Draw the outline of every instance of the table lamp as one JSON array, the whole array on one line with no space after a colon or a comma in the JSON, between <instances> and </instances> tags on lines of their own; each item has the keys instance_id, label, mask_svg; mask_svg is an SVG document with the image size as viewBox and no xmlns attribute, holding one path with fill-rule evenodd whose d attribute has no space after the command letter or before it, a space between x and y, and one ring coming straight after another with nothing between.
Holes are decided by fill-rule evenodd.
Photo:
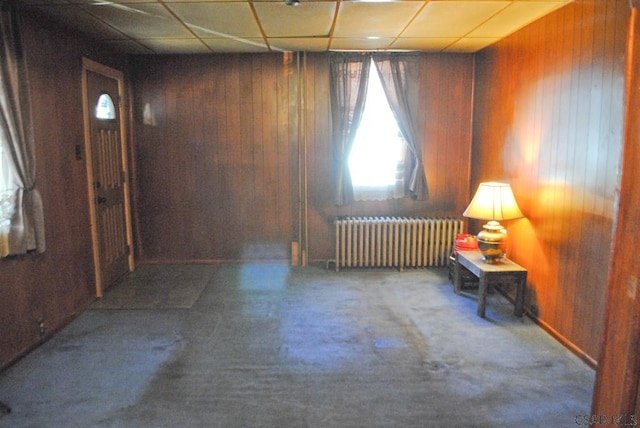
<instances>
[{"instance_id":1,"label":"table lamp","mask_svg":"<svg viewBox=\"0 0 640 428\"><path fill-rule=\"evenodd\" d=\"M515 219L523 217L509 184L494 182L485 182L480 184L473 198L462 215L466 217L489 221L483 225L483 230L477 235L478 245L485 262L491 264L500 263L504 257L507 249L506 231L498 221Z\"/></svg>"}]
</instances>

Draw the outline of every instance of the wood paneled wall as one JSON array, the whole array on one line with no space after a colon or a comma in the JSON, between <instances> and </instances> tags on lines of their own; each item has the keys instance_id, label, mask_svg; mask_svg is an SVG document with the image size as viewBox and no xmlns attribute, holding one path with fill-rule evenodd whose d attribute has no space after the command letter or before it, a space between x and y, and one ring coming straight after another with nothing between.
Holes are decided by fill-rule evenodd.
<instances>
[{"instance_id":1,"label":"wood paneled wall","mask_svg":"<svg viewBox=\"0 0 640 428\"><path fill-rule=\"evenodd\" d=\"M605 307L605 297L621 147L625 38L625 29L629 14L627 2L578 0L476 55L476 87L472 160L472 185L489 180L504 180L511 183L525 218L509 223L511 257L529 269L527 306L547 328L593 363L598 359Z\"/></svg>"},{"instance_id":2,"label":"wood paneled wall","mask_svg":"<svg viewBox=\"0 0 640 428\"><path fill-rule=\"evenodd\" d=\"M333 258L333 221L336 215L460 215L467 201L468 194L473 58L469 55L423 55L422 64L420 119L423 132L424 160L431 193L429 202L402 201L361 203L339 208L333 205L333 172L330 136L328 55L285 56L274 55L226 55L159 57L138 57L131 61L134 91L136 189L134 196L140 257L148 261L289 260L291 242L302 242L308 230L308 256L311 261ZM302 187L308 191L308 206L305 210L298 199Z\"/></svg>"},{"instance_id":3,"label":"wood paneled wall","mask_svg":"<svg viewBox=\"0 0 640 428\"><path fill-rule=\"evenodd\" d=\"M82 41L77 34L67 33L62 29L30 15L24 16L23 30L28 70L31 88L34 132L36 142L37 184L43 200L47 249L43 254L33 254L0 260L0 368L5 366L65 325L76 315L82 312L95 299L95 285L89 217L85 161L75 159L75 146L84 147L81 83L81 57L85 56L115 67L124 67L124 61L96 48L87 40ZM44 326L44 333L40 332L40 321Z\"/></svg>"},{"instance_id":4,"label":"wood paneled wall","mask_svg":"<svg viewBox=\"0 0 640 428\"><path fill-rule=\"evenodd\" d=\"M291 242L296 240L297 222L298 98L296 64L290 57L279 55L212 55L208 56L138 57L132 63L135 129L135 200L138 228L138 253L145 260L166 261L257 260L288 260Z\"/></svg>"}]
</instances>

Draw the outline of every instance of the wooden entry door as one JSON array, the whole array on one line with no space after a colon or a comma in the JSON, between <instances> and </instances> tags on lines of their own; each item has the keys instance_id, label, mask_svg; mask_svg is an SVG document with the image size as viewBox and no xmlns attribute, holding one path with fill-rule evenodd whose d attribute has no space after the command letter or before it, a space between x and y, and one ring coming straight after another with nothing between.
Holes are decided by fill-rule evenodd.
<instances>
[{"instance_id":1,"label":"wooden entry door","mask_svg":"<svg viewBox=\"0 0 640 428\"><path fill-rule=\"evenodd\" d=\"M131 236L128 183L127 153L122 103L123 93L123 76L118 72L85 60L84 66L85 110L85 150L87 158L87 164L92 227L94 259L96 272L96 292L99 296L118 279L134 268L131 247Z\"/></svg>"}]
</instances>

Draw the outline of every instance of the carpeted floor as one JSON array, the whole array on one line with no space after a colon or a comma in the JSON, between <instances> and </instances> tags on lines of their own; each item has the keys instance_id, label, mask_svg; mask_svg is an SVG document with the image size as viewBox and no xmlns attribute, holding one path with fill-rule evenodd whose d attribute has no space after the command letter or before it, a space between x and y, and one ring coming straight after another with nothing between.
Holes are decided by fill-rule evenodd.
<instances>
[{"instance_id":1,"label":"carpeted floor","mask_svg":"<svg viewBox=\"0 0 640 428\"><path fill-rule=\"evenodd\" d=\"M589 414L594 372L529 320L513 317L513 305L497 292L489 296L486 319L477 318L474 289L456 296L444 270L345 272L336 273L319 267L297 268L269 265L225 265L217 266L145 266L117 286L58 335L0 375L0 400L13 408L11 413L0 416L1 427L570 427L576 426L576 417ZM164 299L169 290L179 290L183 279L205 285L199 293L190 285L187 299ZM145 300L165 303L141 304ZM161 286L153 288L154 277Z\"/></svg>"},{"instance_id":2,"label":"carpeted floor","mask_svg":"<svg viewBox=\"0 0 640 428\"><path fill-rule=\"evenodd\" d=\"M123 278L104 294L103 298L95 302L91 308L96 309L187 309L192 307L205 288L215 269L212 265L164 265L160 267L153 265L142 265L133 272Z\"/></svg>"}]
</instances>

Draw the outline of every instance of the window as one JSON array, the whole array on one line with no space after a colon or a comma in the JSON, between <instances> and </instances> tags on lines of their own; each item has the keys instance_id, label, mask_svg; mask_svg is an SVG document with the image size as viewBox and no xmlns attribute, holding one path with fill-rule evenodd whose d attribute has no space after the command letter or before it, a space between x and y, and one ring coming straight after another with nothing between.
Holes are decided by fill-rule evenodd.
<instances>
[{"instance_id":1,"label":"window","mask_svg":"<svg viewBox=\"0 0 640 428\"><path fill-rule=\"evenodd\" d=\"M36 185L35 151L33 135L28 81L26 73L27 68L19 26L20 18L15 2L2 2L2 12L0 16L0 32L2 36L3 53L0 57L0 91L2 95L0 106L0 189L0 257L23 254L33 251L45 252L44 219L42 201Z\"/></svg>"},{"instance_id":2,"label":"window","mask_svg":"<svg viewBox=\"0 0 640 428\"><path fill-rule=\"evenodd\" d=\"M7 155L4 150L4 147L0 143L0 255L4 255L6 253L7 239L7 234L11 219L15 210L14 197L15 191L10 172L10 168Z\"/></svg>"},{"instance_id":3,"label":"window","mask_svg":"<svg viewBox=\"0 0 640 428\"><path fill-rule=\"evenodd\" d=\"M380 78L375 65L372 60L369 73L366 102L360 124L357 131L349 157L349 165L355 200L380 200L403 197L404 192L404 160L406 144L386 97Z\"/></svg>"},{"instance_id":4,"label":"window","mask_svg":"<svg viewBox=\"0 0 640 428\"><path fill-rule=\"evenodd\" d=\"M422 139L416 129L420 113L418 96L420 92L421 78L421 59L414 55L375 54L334 52L330 56L330 86L332 126L332 138L335 173L335 186L334 201L337 206L349 204L356 200L379 200L406 197L416 200L425 200L429 197L422 152ZM368 118L363 119L366 111L378 106L386 111L380 115L367 113ZM392 173L380 174L381 169L395 172L395 180ZM375 159L383 159L384 169ZM376 130L366 134L371 127ZM379 185L378 178L385 184ZM383 127L373 128L381 123ZM369 179L376 176L375 182ZM385 90L376 89L383 86Z\"/></svg>"},{"instance_id":5,"label":"window","mask_svg":"<svg viewBox=\"0 0 640 428\"><path fill-rule=\"evenodd\" d=\"M104 120L112 120L116 119L116 113L115 106L111 98L108 94L104 93L99 98L96 106L95 113L97 119Z\"/></svg>"}]
</instances>

